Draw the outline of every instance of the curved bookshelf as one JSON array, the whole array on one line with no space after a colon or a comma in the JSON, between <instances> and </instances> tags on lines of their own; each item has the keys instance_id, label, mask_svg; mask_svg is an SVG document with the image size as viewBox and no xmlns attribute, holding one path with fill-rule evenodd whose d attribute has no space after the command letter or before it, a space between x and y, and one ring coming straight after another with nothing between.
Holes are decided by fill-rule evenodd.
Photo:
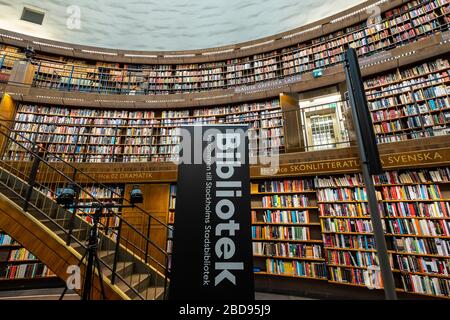
<instances>
[{"instance_id":1,"label":"curved bookshelf","mask_svg":"<svg viewBox=\"0 0 450 320\"><path fill-rule=\"evenodd\" d=\"M157 58L146 63L122 62L119 58L128 54L124 52L100 55L105 59L114 55L113 62L96 58L102 49L83 48L81 58L76 57L78 51L72 50L66 51L66 57L52 55L45 51L52 47L40 46L40 53L35 57L36 72L34 87L81 92L88 92L101 94L148 95L162 94L161 95L233 89L237 92L245 92L248 86L273 80L281 80L287 83L300 81L299 75L318 69L331 67L341 63L346 46L354 47L361 58L373 59L374 55L415 42L419 39L449 29L450 13L447 0L414 0L402 5L401 0L391 4L379 3L385 10L375 25L368 24L362 14L349 20L351 24L336 30L336 26L345 25L339 17L329 21L327 29L319 22L305 30L323 29L319 38L303 37L296 43L292 38L284 46L280 46L275 50L270 50L270 46L260 46L255 44L258 53L252 53L241 49L221 60L205 51L199 51L194 54L154 54ZM15 58L20 57L18 48L6 47L0 65L4 73L8 73ZM192 55L199 61L191 63L186 63ZM173 57L182 57L181 62L173 62ZM3 41L9 42L12 36L5 35ZM43 39L31 41L36 44L43 44ZM71 47L69 43L59 47Z\"/></svg>"}]
</instances>

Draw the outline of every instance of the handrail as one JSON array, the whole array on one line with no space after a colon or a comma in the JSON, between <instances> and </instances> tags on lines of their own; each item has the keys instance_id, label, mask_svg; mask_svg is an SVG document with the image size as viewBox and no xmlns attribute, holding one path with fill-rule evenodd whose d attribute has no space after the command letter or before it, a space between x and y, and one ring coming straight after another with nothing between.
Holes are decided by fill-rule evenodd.
<instances>
[{"instance_id":1,"label":"handrail","mask_svg":"<svg viewBox=\"0 0 450 320\"><path fill-rule=\"evenodd\" d=\"M339 31L335 31L310 40L309 41L313 42L318 39L319 41L305 47L299 48L295 47L303 43L299 43L282 49L283 50L290 48L292 51L284 51L280 54L268 55L265 52L252 54L251 56L264 56L263 58L251 60L250 62L255 62L268 60L314 47L323 45L323 44L335 41L345 37L349 34L339 34ZM408 7L407 11L402 11L394 14L381 20L377 21L377 24L382 24L388 21L394 20L402 16L406 13L423 6L424 2L418 2L420 3ZM349 33L356 33L374 29L374 26L367 26L365 21L361 21L345 28L346 29L352 29ZM181 66L188 65L206 65L226 62L225 60L223 61L208 62L208 61L196 63L176 64ZM112 70L123 70L118 68L91 65L95 68L102 68ZM407 4L403 3L395 7L384 12L402 8ZM144 69L135 69L131 68L129 69L124 69L132 72L141 71ZM189 69L175 69L174 71L196 71L188 68ZM208 70L217 69L216 65L209 67L203 69ZM48 59L42 59L56 63L61 61ZM161 70L148 69L154 71L173 71L170 69L171 70L159 69ZM438 5L438 8L443 8L445 4ZM338 34L332 38L329 38L329 35ZM162 63L161 65L165 65L169 66L173 64ZM244 64L247 62L243 62L241 63L237 63L234 65ZM377 30L375 33L383 32ZM374 34L367 34L366 32L365 36ZM429 13L429 11L420 15ZM234 58L226 60L235 60ZM434 1L433 0L429 0L428 2ZM276 53L276 50L271 51ZM356 29L351 28L360 27ZM410 18L415 19L418 17Z\"/></svg>"},{"instance_id":2,"label":"handrail","mask_svg":"<svg viewBox=\"0 0 450 320\"><path fill-rule=\"evenodd\" d=\"M88 195L95 201L99 204L103 203L99 200L88 191L84 189L81 185L53 166L46 160L41 157L35 152L24 146L18 141L5 134L4 132L0 130L0 134L4 136L8 139L19 145L26 150L35 157L40 159L40 161L44 163L53 169L59 174L82 190ZM123 198L116 192L95 179L86 174L82 171L69 163L60 158L56 153L56 155L46 151L47 154L51 154L58 159L63 163L68 166L92 180L93 180L95 184L101 186L111 192L120 197L120 199L124 200L130 203L127 199ZM151 218L158 222L164 227L169 228L167 224L159 219L160 218L155 217L138 206L132 207L139 210ZM160 248L144 235L142 234L145 240L147 240L159 251L165 255L167 255L166 251ZM45 151L42 147L23 136L18 134L33 146L37 146L43 151ZM125 223L136 232L141 233L135 227L124 220ZM9 128L0 122L0 127L7 130L11 132ZM123 220L118 214L114 213L115 216Z\"/></svg>"},{"instance_id":3,"label":"handrail","mask_svg":"<svg viewBox=\"0 0 450 320\"><path fill-rule=\"evenodd\" d=\"M131 224L113 211L109 210L108 215L111 215L119 219L121 226L125 225L142 240L146 242L146 250L145 252L129 239L117 237L116 241L117 245L116 249L123 247L120 241L125 241L127 247L131 246L133 251L137 251L138 255L143 253L145 263L151 262L155 264L167 273L168 271L167 264L168 254L165 250L161 248L149 237L149 232L146 236ZM90 192L82 187L81 183L76 182L59 169L52 165L42 156L38 152L40 150L45 151L40 146L22 136L26 140L31 143L31 147L27 147L22 144L6 133L2 130L0 130L1 135L5 137L7 142L12 142L24 149L34 158L34 162L45 164L47 168L51 168L53 172L58 174L57 178L62 177L66 181L71 183L90 197L92 203L103 204ZM8 172L14 172L15 175L19 173L25 178L32 179L34 167L31 169L30 176L27 177L27 169L21 170L12 166L13 161L7 161L2 157L0 160L4 168L8 168ZM156 217L154 217L141 208L132 205L132 207L138 209L145 214L150 224L152 218L162 226L168 230L169 226ZM21 198L25 200L25 208L29 205L34 207L53 223L58 224L38 207L29 202L29 199L23 197L23 195L12 190ZM148 249L149 245L163 255L166 262L165 265L161 263L150 254ZM104 263L103 264L112 270L112 274L132 289L138 296L142 297L132 286L127 284L125 280L118 274L114 274L117 264L115 259L113 268ZM35 180L28 185L29 193L30 196L31 188L42 193L40 190L50 190L44 185L38 184ZM95 181L93 184L100 186L104 186L106 190L117 195L124 201L129 201L121 197L112 189L108 188L102 184ZM58 228L68 235L70 239L74 239L71 233L71 228L68 232L58 225ZM0 128L10 132L8 127L0 123ZM108 233L108 225L101 224L105 229ZM70 164L60 160L63 163L73 168ZM86 174L80 170L76 169L78 173ZM116 253L114 258L118 259L119 256ZM76 240L77 242L85 247L80 241ZM46 157L50 155L48 151ZM167 278L167 274L164 276Z\"/></svg>"},{"instance_id":4,"label":"handrail","mask_svg":"<svg viewBox=\"0 0 450 320\"><path fill-rule=\"evenodd\" d=\"M38 207L32 203L29 203L29 206L33 207L36 210L41 214L51 221L54 226L55 226L67 236L69 236L72 241L76 241L78 245L79 245L86 250L87 250L87 245L81 241L76 237L74 235L67 231L52 218L49 216L43 211ZM120 274L114 272L114 276L119 278L122 282L126 284L129 288L131 290L140 297L143 298L141 294L134 288L132 286L128 286L127 282L125 280ZM106 263L100 259L99 258L100 263L105 267L111 271L113 271L113 268L112 268ZM16 195L24 199L21 195L14 190L10 188L8 189ZM3 160L0 159L0 163L1 163L5 164ZM1 182L0 183L4 185L4 184L5 183Z\"/></svg>"},{"instance_id":5,"label":"handrail","mask_svg":"<svg viewBox=\"0 0 450 320\"><path fill-rule=\"evenodd\" d=\"M21 134L14 131L0 122L0 128L6 129L7 131L19 136L32 145L38 147L42 151L48 154L50 154L64 164L74 170L77 174L81 174L91 180L95 184L100 186L106 189L131 204L130 201L125 198L122 198L120 194L116 193L116 192L94 178L85 173L81 170L70 163L64 160L55 153L48 151L38 144L32 141ZM90 193L82 188L82 186L77 183L58 169L57 168L53 168L51 164L44 159L43 159L35 152L22 145L21 145L19 141L8 136L2 131L0 129L0 133L9 139L13 141L31 153L34 157L38 157L41 161L51 167L61 175L68 180L74 183L84 191L88 195L101 204L102 202L97 199ZM133 208L135 208L141 211L145 214L149 216L156 221L161 223L165 227L170 227L158 218L152 215L137 205Z\"/></svg>"},{"instance_id":6,"label":"handrail","mask_svg":"<svg viewBox=\"0 0 450 320\"><path fill-rule=\"evenodd\" d=\"M119 118L116 120L125 121L129 120L134 121L140 120L156 122L149 124L130 125L116 124L89 124L67 123L57 123L53 124L47 123L40 123L46 125L66 126L75 127L90 127L113 128L129 128L133 129L137 128L141 129L150 128L175 128L181 125L187 125L196 122L200 119L200 122L205 122L212 121L216 118L223 118L233 120L235 115L241 122L251 121L266 120L281 116L281 115L291 111L282 111L279 106L274 108L249 110L230 114L225 113L221 114L201 115L197 116L165 117L154 117L145 120L133 118ZM423 80L409 84L404 84L412 79L402 79L397 82L403 85L380 90L376 88L365 88L370 91L377 90L372 93L366 93L367 98L376 97L385 93L412 87L445 79L450 78L450 75L439 77ZM45 116L54 117L65 117L87 119L91 118L100 119L111 119L107 117L98 117L78 115L50 114L45 114ZM305 108L305 110L329 105L333 103L342 103L346 100L335 100L328 103L320 104ZM436 73L443 72L449 72L449 68L432 71ZM262 113L262 116L255 118L255 115L247 115L252 113ZM25 123L30 123L29 121L21 120L16 120L12 122ZM395 84L387 83L380 87L388 87ZM180 119L192 119L192 121L180 121ZM425 76L416 78L425 78ZM31 112L28 114L37 114Z\"/></svg>"}]
</instances>

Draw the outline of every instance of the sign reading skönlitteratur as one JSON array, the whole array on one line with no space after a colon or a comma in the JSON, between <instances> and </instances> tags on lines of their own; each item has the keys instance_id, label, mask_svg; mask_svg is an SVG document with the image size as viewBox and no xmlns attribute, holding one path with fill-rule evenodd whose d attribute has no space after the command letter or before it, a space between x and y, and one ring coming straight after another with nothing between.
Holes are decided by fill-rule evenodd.
<instances>
[{"instance_id":1,"label":"sign reading sk\u00f6nlitteratur","mask_svg":"<svg viewBox=\"0 0 450 320\"><path fill-rule=\"evenodd\" d=\"M210 126L188 126L179 129L182 139L178 175L173 243L172 270L170 285L170 299L177 300L254 300L254 285L252 256L249 164L247 126L237 125L214 125Z\"/></svg>"}]
</instances>

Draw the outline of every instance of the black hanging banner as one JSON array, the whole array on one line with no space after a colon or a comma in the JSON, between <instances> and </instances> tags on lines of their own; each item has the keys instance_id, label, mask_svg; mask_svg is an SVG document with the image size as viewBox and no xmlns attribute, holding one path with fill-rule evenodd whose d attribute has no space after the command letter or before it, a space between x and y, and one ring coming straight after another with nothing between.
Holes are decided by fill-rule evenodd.
<instances>
[{"instance_id":1,"label":"black hanging banner","mask_svg":"<svg viewBox=\"0 0 450 320\"><path fill-rule=\"evenodd\" d=\"M187 126L179 129L182 137L177 186L175 221L174 225L172 266L169 299L176 300L254 300L254 282L252 253L249 164L247 126L243 125L208 125L206 126Z\"/></svg>"}]
</instances>

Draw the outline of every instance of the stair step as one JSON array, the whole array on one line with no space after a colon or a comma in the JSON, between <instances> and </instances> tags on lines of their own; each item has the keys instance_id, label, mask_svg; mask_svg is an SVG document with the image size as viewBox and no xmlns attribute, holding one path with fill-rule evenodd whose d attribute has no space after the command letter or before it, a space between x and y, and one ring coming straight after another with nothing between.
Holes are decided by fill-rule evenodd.
<instances>
[{"instance_id":1,"label":"stair step","mask_svg":"<svg viewBox=\"0 0 450 320\"><path fill-rule=\"evenodd\" d=\"M133 270L134 264L133 262L118 262L117 264L116 271L122 278L127 277L132 274ZM108 268L102 268L103 273L106 277L111 278L112 274L112 270L111 270Z\"/></svg>"},{"instance_id":2,"label":"stair step","mask_svg":"<svg viewBox=\"0 0 450 320\"><path fill-rule=\"evenodd\" d=\"M132 299L161 299L164 292L163 283L164 279L146 264L137 258L121 246L118 246L119 250L118 255L119 261L116 267L116 271L120 278L116 278L115 284L122 289L125 294ZM31 195L30 205L28 208L28 214L34 217L49 228L53 234L58 236L65 242L67 238L68 228L70 224L71 213L61 206L57 205L52 199L34 189ZM27 182L22 181L13 174L11 174L6 170L0 167L0 173L3 172L0 176L0 192L18 205L22 207L24 203L23 199L16 194L20 193L23 196L27 194L28 188ZM107 235L103 234L100 229L100 240L98 250L98 256L106 266L102 268L103 274L111 280L113 264L116 252L114 250L117 246L116 242ZM91 226L81 218L76 215L73 233L74 237L71 242L70 247L77 251L83 256L86 252L86 242ZM139 292L140 298L136 292ZM81 243L78 243L75 238Z\"/></svg>"},{"instance_id":3,"label":"stair step","mask_svg":"<svg viewBox=\"0 0 450 320\"><path fill-rule=\"evenodd\" d=\"M46 219L40 220L41 222L42 223L48 227L51 226L55 226L54 222L60 226L64 227L68 225L70 220L71 219L60 218L56 218L56 219L49 220L51 219Z\"/></svg>"},{"instance_id":4,"label":"stair step","mask_svg":"<svg viewBox=\"0 0 450 320\"><path fill-rule=\"evenodd\" d=\"M71 244L70 242L70 247L72 247L74 249L79 252L80 248L81 249L84 251L86 248L82 246L83 245L77 242L72 239Z\"/></svg>"},{"instance_id":5,"label":"stair step","mask_svg":"<svg viewBox=\"0 0 450 320\"><path fill-rule=\"evenodd\" d=\"M131 298L135 298L136 296L135 292L129 287L131 287L138 291L138 292L146 290L148 286L148 283L150 279L150 275L148 274L133 274L124 278L124 281L118 281L117 284L120 289Z\"/></svg>"},{"instance_id":6,"label":"stair step","mask_svg":"<svg viewBox=\"0 0 450 320\"><path fill-rule=\"evenodd\" d=\"M69 231L66 229L62 230L58 228L58 230L54 231L53 232L57 235L61 237L66 237ZM83 229L73 229L72 232L72 234L80 233L87 230Z\"/></svg>"},{"instance_id":7,"label":"stair step","mask_svg":"<svg viewBox=\"0 0 450 320\"><path fill-rule=\"evenodd\" d=\"M150 287L146 289L141 291L140 292L141 297L142 296L144 300L156 300L162 298L163 298L164 291L164 287ZM141 300L143 299L137 296L132 300Z\"/></svg>"},{"instance_id":8,"label":"stair step","mask_svg":"<svg viewBox=\"0 0 450 320\"><path fill-rule=\"evenodd\" d=\"M106 259L111 256L115 256L114 255L115 252L112 250L101 250L103 251L99 251L98 254L99 258L104 259Z\"/></svg>"}]
</instances>

